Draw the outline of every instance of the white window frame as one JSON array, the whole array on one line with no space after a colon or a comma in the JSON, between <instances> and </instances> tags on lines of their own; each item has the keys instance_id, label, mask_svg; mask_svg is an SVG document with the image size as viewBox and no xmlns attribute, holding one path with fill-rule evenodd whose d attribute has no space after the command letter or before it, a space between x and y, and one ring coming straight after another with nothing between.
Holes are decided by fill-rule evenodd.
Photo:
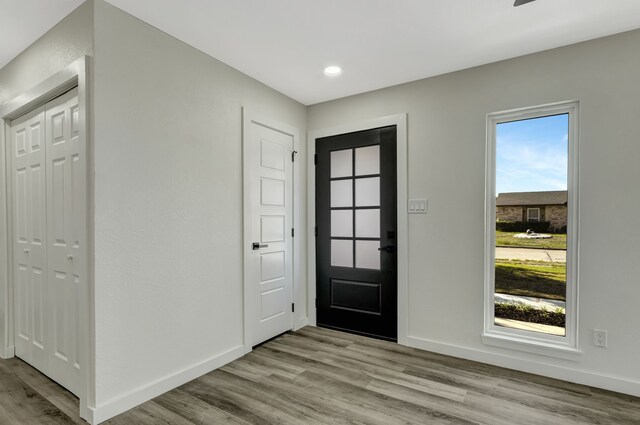
<instances>
[{"instance_id":1,"label":"white window frame","mask_svg":"<svg viewBox=\"0 0 640 425\"><path fill-rule=\"evenodd\" d=\"M540 222L541 221L540 218L541 218L540 213L540 208L527 208L527 222L531 222L532 220L532 216L531 218L530 212L534 210L537 211L537 216L535 219L536 222Z\"/></svg>"},{"instance_id":2,"label":"white window frame","mask_svg":"<svg viewBox=\"0 0 640 425\"><path fill-rule=\"evenodd\" d=\"M487 115L486 165L485 174L485 263L484 278L485 294L483 342L487 345L571 360L578 361L581 355L578 343L578 253L579 222L578 217L579 208L578 195L578 126L579 104L576 100L493 113ZM495 325L494 311L495 285L495 248L496 196L495 190L496 174L495 164L496 158L496 127L501 123L551 116L567 113L569 117L568 154L568 212L567 237L567 280L565 337L503 327Z\"/></svg>"}]
</instances>

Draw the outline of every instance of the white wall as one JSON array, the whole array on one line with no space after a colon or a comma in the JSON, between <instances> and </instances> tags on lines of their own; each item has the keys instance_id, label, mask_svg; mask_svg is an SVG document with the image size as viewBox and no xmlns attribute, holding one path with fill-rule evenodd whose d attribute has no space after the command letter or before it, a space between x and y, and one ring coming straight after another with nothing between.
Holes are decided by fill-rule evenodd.
<instances>
[{"instance_id":1,"label":"white wall","mask_svg":"<svg viewBox=\"0 0 640 425\"><path fill-rule=\"evenodd\" d=\"M91 56L93 51L93 1L86 1L5 66L0 69L0 104L9 101L64 68L78 58L85 55Z\"/></svg>"},{"instance_id":2,"label":"white wall","mask_svg":"<svg viewBox=\"0 0 640 425\"><path fill-rule=\"evenodd\" d=\"M411 345L505 366L616 389L640 395L640 368L637 363L640 350L640 305L640 227L636 225L640 202L638 187L640 180L640 85L637 80L640 73L640 30L619 35L320 104L308 107L308 129L314 130L401 112L408 112L409 158L409 197L429 199L429 215L409 216L409 333ZM580 100L580 197L579 338L583 356L579 362L561 360L486 346L481 341L483 326L483 258L484 168L486 113L565 100ZM609 349L601 349L591 345L593 328L609 330Z\"/></svg>"},{"instance_id":3,"label":"white wall","mask_svg":"<svg viewBox=\"0 0 640 425\"><path fill-rule=\"evenodd\" d=\"M40 83L55 73L61 70L80 57L93 54L93 2L85 2L5 66L0 69L0 104L4 104ZM8 270L7 257L7 234L5 164L5 149L3 137L0 137L0 189L0 224L0 356L12 356L11 351L5 351L6 347L13 346L13 342L11 326L4 318L11 313L10 308L12 301L8 288L7 275Z\"/></svg>"},{"instance_id":4,"label":"white wall","mask_svg":"<svg viewBox=\"0 0 640 425\"><path fill-rule=\"evenodd\" d=\"M212 366L220 355L236 352L243 342L242 265L242 107L291 125L306 134L306 107L100 0L95 1L95 244L96 408L102 418L151 393L166 383L175 383L203 362ZM306 187L304 161L300 161L301 188ZM305 294L300 292L298 305L303 306ZM307 314L300 307L296 320Z\"/></svg>"},{"instance_id":5,"label":"white wall","mask_svg":"<svg viewBox=\"0 0 640 425\"><path fill-rule=\"evenodd\" d=\"M634 223L640 204L636 183L640 180L640 84L639 31L629 33L351 97L307 108L242 74L99 0L84 4L0 71L0 103L7 101L61 69L81 55L93 55L95 37L94 100L95 185L96 407L105 417L171 383L188 371L202 371L221 355L242 345L242 199L241 110L242 106L307 131L403 112L409 113L409 196L429 198L429 215L410 217L410 282L409 331L413 345L569 379L619 382L623 390L640 395L638 304L640 300L640 245L640 229ZM581 184L580 344L584 354L580 362L563 361L484 346L479 338L482 331L483 185L486 112L570 99L581 101ZM590 346L592 328L609 330L609 348L605 350ZM305 162L300 160L298 180L302 189L306 186ZM296 305L304 306L305 290L299 290ZM306 314L304 308L296 308L297 322ZM6 280L0 272L0 290L6 291ZM6 229L0 228L1 243L5 247ZM299 192L304 219L305 192ZM303 144L299 158L306 158Z\"/></svg>"}]
</instances>

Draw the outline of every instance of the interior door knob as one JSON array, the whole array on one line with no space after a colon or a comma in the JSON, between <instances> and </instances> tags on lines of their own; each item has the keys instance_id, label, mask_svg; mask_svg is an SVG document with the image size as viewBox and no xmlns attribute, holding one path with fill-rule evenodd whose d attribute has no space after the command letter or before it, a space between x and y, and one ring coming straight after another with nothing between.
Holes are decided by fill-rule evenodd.
<instances>
[{"instance_id":1,"label":"interior door knob","mask_svg":"<svg viewBox=\"0 0 640 425\"><path fill-rule=\"evenodd\" d=\"M28 254L30 250L28 248L24 248L24 253L27 254Z\"/></svg>"},{"instance_id":2,"label":"interior door knob","mask_svg":"<svg viewBox=\"0 0 640 425\"><path fill-rule=\"evenodd\" d=\"M68 260L73 260L73 256L72 254L68 254L67 257Z\"/></svg>"}]
</instances>

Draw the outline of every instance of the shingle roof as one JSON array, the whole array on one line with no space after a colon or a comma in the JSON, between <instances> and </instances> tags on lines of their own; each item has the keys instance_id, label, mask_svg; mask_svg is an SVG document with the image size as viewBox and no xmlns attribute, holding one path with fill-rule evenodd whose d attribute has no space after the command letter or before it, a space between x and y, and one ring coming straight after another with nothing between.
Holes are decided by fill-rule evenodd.
<instances>
[{"instance_id":1,"label":"shingle roof","mask_svg":"<svg viewBox=\"0 0 640 425\"><path fill-rule=\"evenodd\" d=\"M565 189L564 191L551 191L529 192L522 192L500 193L496 200L496 206L513 206L536 205L566 205L568 200L568 193Z\"/></svg>"}]
</instances>

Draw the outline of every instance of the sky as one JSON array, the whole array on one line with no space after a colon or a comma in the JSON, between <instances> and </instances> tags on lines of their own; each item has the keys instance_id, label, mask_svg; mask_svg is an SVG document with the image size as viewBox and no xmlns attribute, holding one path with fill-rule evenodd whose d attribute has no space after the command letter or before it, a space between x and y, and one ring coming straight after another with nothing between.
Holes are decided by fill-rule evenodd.
<instances>
[{"instance_id":1,"label":"sky","mask_svg":"<svg viewBox=\"0 0 640 425\"><path fill-rule=\"evenodd\" d=\"M544 191L567 190L568 144L568 114L554 116L531 119L498 124L496 136L496 194L510 192Z\"/></svg>"}]
</instances>

